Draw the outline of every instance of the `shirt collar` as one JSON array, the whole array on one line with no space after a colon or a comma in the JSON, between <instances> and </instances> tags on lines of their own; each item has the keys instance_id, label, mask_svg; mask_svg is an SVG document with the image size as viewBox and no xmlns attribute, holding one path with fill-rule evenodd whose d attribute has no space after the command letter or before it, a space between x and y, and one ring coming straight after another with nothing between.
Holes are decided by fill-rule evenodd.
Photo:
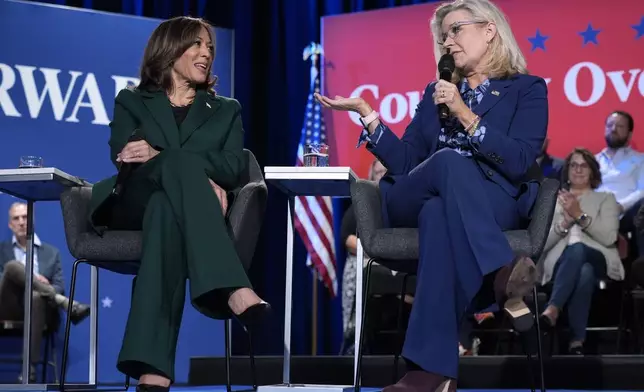
<instances>
[{"instance_id":1,"label":"shirt collar","mask_svg":"<svg viewBox=\"0 0 644 392\"><path fill-rule=\"evenodd\" d=\"M37 234L34 233L34 245L39 247L41 246L41 242ZM12 237L12 245L14 246L19 244L15 235L12 236Z\"/></svg>"},{"instance_id":2,"label":"shirt collar","mask_svg":"<svg viewBox=\"0 0 644 392\"><path fill-rule=\"evenodd\" d=\"M621 155L626 155L630 154L633 150L630 146L626 146L618 149L617 150L615 154L612 158L607 154L608 148L605 148L601 150L601 155L605 157L605 158L612 159Z\"/></svg>"},{"instance_id":3,"label":"shirt collar","mask_svg":"<svg viewBox=\"0 0 644 392\"><path fill-rule=\"evenodd\" d=\"M485 93L488 88L490 84L490 80L488 79L487 79L474 89L471 89L471 88L467 82L467 78L463 78L461 82L460 93L462 94L460 95L469 94L471 90L474 93L478 92L483 94L484 93Z\"/></svg>"}]
</instances>

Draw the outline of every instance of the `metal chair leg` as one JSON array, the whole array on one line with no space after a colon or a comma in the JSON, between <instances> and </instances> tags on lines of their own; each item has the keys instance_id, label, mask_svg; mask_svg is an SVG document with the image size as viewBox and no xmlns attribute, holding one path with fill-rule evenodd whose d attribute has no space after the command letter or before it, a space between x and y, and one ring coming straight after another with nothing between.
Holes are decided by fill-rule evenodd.
<instances>
[{"instance_id":1,"label":"metal chair leg","mask_svg":"<svg viewBox=\"0 0 644 392\"><path fill-rule=\"evenodd\" d=\"M404 274L401 291L401 295L398 312L397 319L397 341L396 348L394 354L393 385L398 381L398 368L399 360L402 350L402 346L404 341L403 326L402 326L407 282L409 274Z\"/></svg>"},{"instance_id":2,"label":"metal chair leg","mask_svg":"<svg viewBox=\"0 0 644 392\"><path fill-rule=\"evenodd\" d=\"M89 263L88 259L76 259L73 265L70 287L70 294L68 298L69 301L67 311L66 319L64 343L60 373L59 392L65 392L65 383L69 346L71 322L71 314L73 307L76 285L78 266L83 263ZM130 385L130 377L126 375L124 388L120 388L100 389L102 392L127 391ZM96 392L97 388L94 386L92 387L83 389L74 387L69 388L75 392Z\"/></svg>"},{"instance_id":3,"label":"metal chair leg","mask_svg":"<svg viewBox=\"0 0 644 392\"><path fill-rule=\"evenodd\" d=\"M624 321L624 315L625 301L627 301L627 293L626 289L622 287L621 289L621 293L620 306L618 320L617 334L615 354L619 354L622 346L622 334L626 329Z\"/></svg>"},{"instance_id":4,"label":"metal chair leg","mask_svg":"<svg viewBox=\"0 0 644 392\"><path fill-rule=\"evenodd\" d=\"M540 388L541 392L546 392L545 383L544 367L543 363L542 340L542 335L539 321L539 317L540 313L538 301L538 294L536 286L533 289L533 297L535 313L534 315L535 319L535 328L537 336L537 352L539 368L540 384Z\"/></svg>"},{"instance_id":5,"label":"metal chair leg","mask_svg":"<svg viewBox=\"0 0 644 392\"><path fill-rule=\"evenodd\" d=\"M224 323L225 337L225 356L226 378L226 391L231 392L232 390L231 386L230 367L231 356L230 337L230 321L226 319Z\"/></svg>"},{"instance_id":6,"label":"metal chair leg","mask_svg":"<svg viewBox=\"0 0 644 392\"><path fill-rule=\"evenodd\" d=\"M355 348L357 351L357 356L356 383L354 390L354 392L360 392L361 382L361 375L362 355L364 340L365 329L367 310L367 305L369 301L369 294L371 274L372 266L376 259L369 259L366 269L366 280L364 285L363 294L364 301L362 310L362 321L360 331L360 337L357 348Z\"/></svg>"},{"instance_id":7,"label":"metal chair leg","mask_svg":"<svg viewBox=\"0 0 644 392\"><path fill-rule=\"evenodd\" d=\"M64 392L65 388L65 383L69 345L71 322L71 317L76 286L77 272L79 264L88 261L83 259L78 259L73 263L72 275L70 287L70 293L68 307L66 317L65 333L61 369L59 388L60 392Z\"/></svg>"},{"instance_id":8,"label":"metal chair leg","mask_svg":"<svg viewBox=\"0 0 644 392\"><path fill-rule=\"evenodd\" d=\"M536 392L535 383L535 379L533 369L533 364L532 362L533 358L531 353L530 348L529 340L526 334L519 333L524 351L526 355L527 359L527 363L528 373L530 378L531 392Z\"/></svg>"}]
</instances>

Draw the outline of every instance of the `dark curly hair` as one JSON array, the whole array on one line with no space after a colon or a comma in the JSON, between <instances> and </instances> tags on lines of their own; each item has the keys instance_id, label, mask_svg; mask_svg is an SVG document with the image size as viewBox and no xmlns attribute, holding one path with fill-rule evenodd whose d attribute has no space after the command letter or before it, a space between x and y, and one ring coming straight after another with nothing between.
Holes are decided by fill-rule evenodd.
<instances>
[{"instance_id":1,"label":"dark curly hair","mask_svg":"<svg viewBox=\"0 0 644 392\"><path fill-rule=\"evenodd\" d=\"M192 45L198 37L203 27L209 32L214 48L215 40L212 26L203 19L183 16L179 16L162 22L153 32L144 51L140 73L140 83L138 88L150 91L171 91L174 87L171 73L174 62ZM196 86L196 88L214 93L214 88L217 78L210 73L212 69L208 69L209 76L205 83ZM213 60L215 54L213 48Z\"/></svg>"},{"instance_id":2,"label":"dark curly hair","mask_svg":"<svg viewBox=\"0 0 644 392\"><path fill-rule=\"evenodd\" d=\"M562 184L568 184L569 180L569 169L572 158L575 154L579 154L587 164L590 170L589 182L592 189L597 189L601 184L602 180L600 167L595 157L588 149L578 147L573 149L571 153L566 157L562 171Z\"/></svg>"}]
</instances>

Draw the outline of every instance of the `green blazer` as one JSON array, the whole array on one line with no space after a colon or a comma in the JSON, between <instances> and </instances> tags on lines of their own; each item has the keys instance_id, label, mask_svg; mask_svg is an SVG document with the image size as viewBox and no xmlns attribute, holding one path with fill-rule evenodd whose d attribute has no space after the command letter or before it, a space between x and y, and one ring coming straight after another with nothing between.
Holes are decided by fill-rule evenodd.
<instances>
[{"instance_id":1,"label":"green blazer","mask_svg":"<svg viewBox=\"0 0 644 392\"><path fill-rule=\"evenodd\" d=\"M198 91L189 112L179 128L177 127L170 103L165 93L133 89L124 89L116 96L113 119L110 124L111 134L109 141L111 159L115 166L119 167L116 158L126 144L128 139L137 128L146 141L161 153L138 169L172 151L180 149L184 152L193 153L202 165L207 176L224 189L230 192L240 185L241 175L246 169L247 164L243 152L243 143L244 135L241 118L241 107L237 100L202 91ZM91 220L92 213L107 199L117 179L115 175L96 183L93 187L90 205L90 222L96 226Z\"/></svg>"}]
</instances>

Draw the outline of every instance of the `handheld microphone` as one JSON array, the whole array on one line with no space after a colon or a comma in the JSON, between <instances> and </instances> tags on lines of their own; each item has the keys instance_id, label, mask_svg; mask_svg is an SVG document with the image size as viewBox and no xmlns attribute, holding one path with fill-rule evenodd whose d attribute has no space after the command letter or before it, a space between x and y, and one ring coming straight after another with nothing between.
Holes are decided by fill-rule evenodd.
<instances>
[{"instance_id":1,"label":"handheld microphone","mask_svg":"<svg viewBox=\"0 0 644 392\"><path fill-rule=\"evenodd\" d=\"M438 66L439 76L441 80L451 81L453 73L455 69L455 61L453 55L450 54L450 50L448 48L446 54L442 55L439 61ZM448 106L444 103L438 104L439 119L447 119L450 115Z\"/></svg>"},{"instance_id":2,"label":"handheld microphone","mask_svg":"<svg viewBox=\"0 0 644 392\"><path fill-rule=\"evenodd\" d=\"M129 163L121 162L117 176L115 184L112 190L112 194L117 197L122 195L124 186L126 182L129 178L136 165L138 166L138 163ZM126 142L128 143L136 141L144 140L144 138L137 134L139 130L137 127L132 133Z\"/></svg>"}]
</instances>

